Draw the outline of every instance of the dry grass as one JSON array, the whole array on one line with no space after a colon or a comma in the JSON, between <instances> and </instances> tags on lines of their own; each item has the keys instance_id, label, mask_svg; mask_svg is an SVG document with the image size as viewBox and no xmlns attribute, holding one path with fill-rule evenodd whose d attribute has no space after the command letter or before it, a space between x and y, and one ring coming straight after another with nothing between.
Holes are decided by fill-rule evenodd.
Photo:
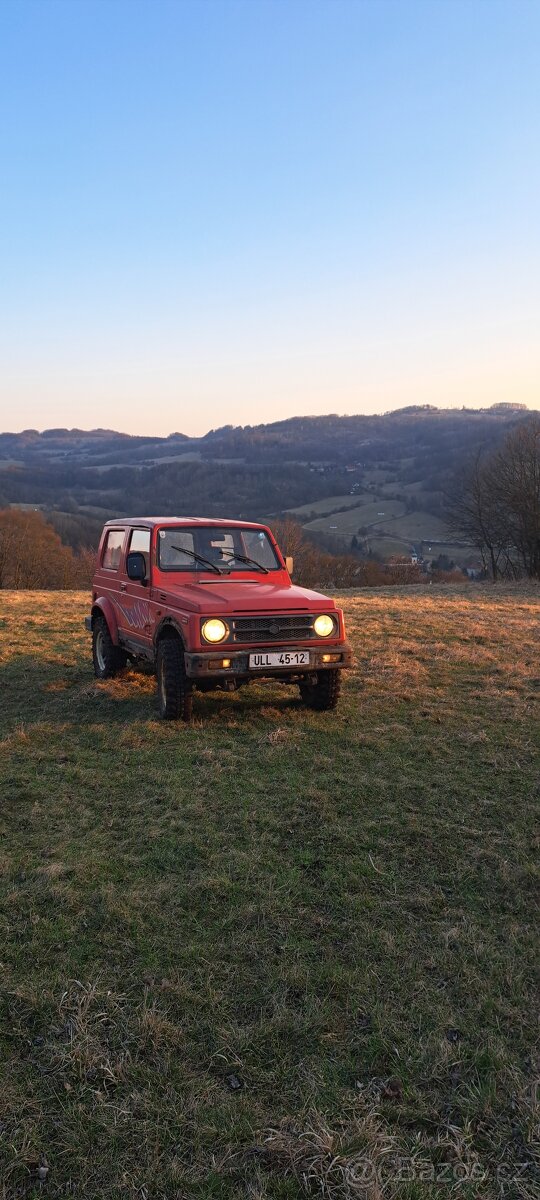
<instances>
[{"instance_id":1,"label":"dry grass","mask_svg":"<svg viewBox=\"0 0 540 1200\"><path fill-rule=\"evenodd\" d=\"M307 1195L336 1200L533 1198L538 1131L537 1062L535 1058L537 937L535 820L540 792L539 589L506 586L372 590L343 597L357 658L336 716L306 712L288 692L264 683L231 696L201 695L191 728L156 721L153 677L131 671L102 685L92 678L82 596L69 593L0 594L2 695L0 880L1 980L0 1196L159 1200L296 1200Z\"/></svg>"}]
</instances>

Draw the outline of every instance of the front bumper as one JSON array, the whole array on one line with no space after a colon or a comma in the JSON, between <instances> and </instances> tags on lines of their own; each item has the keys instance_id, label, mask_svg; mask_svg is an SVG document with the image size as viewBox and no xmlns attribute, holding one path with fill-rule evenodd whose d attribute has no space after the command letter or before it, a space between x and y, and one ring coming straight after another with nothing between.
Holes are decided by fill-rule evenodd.
<instances>
[{"instance_id":1,"label":"front bumper","mask_svg":"<svg viewBox=\"0 0 540 1200\"><path fill-rule=\"evenodd\" d=\"M240 650L230 650L226 644L208 651L186 652L184 656L186 674L189 678L200 679L215 677L226 678L250 678L271 677L296 679L320 670L349 668L352 664L353 656L349 642L325 646L320 644L307 646L275 645L259 645ZM284 667L280 665L261 669L249 667L249 654L291 652L296 650L309 651L309 665ZM322 657L326 654L339 657L338 661L324 662ZM226 667L219 665L224 658L231 664Z\"/></svg>"}]
</instances>

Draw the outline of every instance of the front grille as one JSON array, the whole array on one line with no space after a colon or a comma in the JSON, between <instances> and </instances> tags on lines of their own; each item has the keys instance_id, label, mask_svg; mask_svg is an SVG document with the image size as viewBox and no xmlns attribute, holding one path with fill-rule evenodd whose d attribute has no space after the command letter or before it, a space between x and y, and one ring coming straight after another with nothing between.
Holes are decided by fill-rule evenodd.
<instances>
[{"instance_id":1,"label":"front grille","mask_svg":"<svg viewBox=\"0 0 540 1200\"><path fill-rule=\"evenodd\" d=\"M314 637L313 624L314 616L310 614L294 614L296 615L234 618L232 622L233 641L238 642L280 642L287 641L308 640Z\"/></svg>"}]
</instances>

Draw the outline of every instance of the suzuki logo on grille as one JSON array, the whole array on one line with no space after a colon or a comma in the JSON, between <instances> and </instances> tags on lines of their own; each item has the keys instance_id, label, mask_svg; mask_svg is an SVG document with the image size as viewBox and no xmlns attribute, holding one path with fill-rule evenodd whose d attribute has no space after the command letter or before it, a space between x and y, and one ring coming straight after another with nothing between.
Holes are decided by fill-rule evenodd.
<instances>
[{"instance_id":1,"label":"suzuki logo on grille","mask_svg":"<svg viewBox=\"0 0 540 1200\"><path fill-rule=\"evenodd\" d=\"M277 635L279 632L279 625L275 622L269 625L269 632L273 635Z\"/></svg>"}]
</instances>

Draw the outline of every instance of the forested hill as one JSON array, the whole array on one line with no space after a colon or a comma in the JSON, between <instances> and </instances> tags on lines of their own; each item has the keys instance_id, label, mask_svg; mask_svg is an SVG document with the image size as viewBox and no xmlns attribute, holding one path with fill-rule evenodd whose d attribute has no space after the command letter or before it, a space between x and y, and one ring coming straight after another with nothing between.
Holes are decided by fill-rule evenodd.
<instances>
[{"instance_id":1,"label":"forested hill","mask_svg":"<svg viewBox=\"0 0 540 1200\"><path fill-rule=\"evenodd\" d=\"M480 448L490 449L516 424L531 413L520 404L500 404L483 410L410 407L382 415L299 417L266 425L235 427L227 425L196 439L177 432L165 438L133 436L108 430L51 429L41 433L34 430L0 434L0 506L28 505L52 514L56 527L72 542L93 540L104 518L125 513L203 514L258 519L293 510L311 532L343 548L359 530L376 528L377 538L389 539L382 548L391 552L424 537L443 539L444 490L462 464ZM428 513L428 521L402 519L412 513ZM333 515L348 510L348 518Z\"/></svg>"},{"instance_id":2,"label":"forested hill","mask_svg":"<svg viewBox=\"0 0 540 1200\"><path fill-rule=\"evenodd\" d=\"M211 461L222 458L253 462L312 461L348 465L359 458L367 462L387 461L397 465L406 453L416 458L433 454L449 465L470 446L492 445L509 426L526 416L530 410L520 404L497 404L488 409L438 409L432 406L413 406L382 415L326 416L296 417L270 424L239 426L226 425L198 438L191 438L181 433L171 433L168 437L134 436L109 430L50 429L40 433L35 430L0 434L0 466L32 464L38 466L84 465L89 466L152 466L158 461L186 461L186 457Z\"/></svg>"}]
</instances>

